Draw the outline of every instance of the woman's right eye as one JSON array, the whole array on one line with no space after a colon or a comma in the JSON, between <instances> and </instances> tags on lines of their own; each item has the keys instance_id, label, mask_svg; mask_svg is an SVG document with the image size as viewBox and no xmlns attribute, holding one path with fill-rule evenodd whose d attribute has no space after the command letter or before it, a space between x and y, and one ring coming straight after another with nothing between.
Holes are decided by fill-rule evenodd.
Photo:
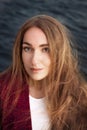
<instances>
[{"instance_id":1,"label":"woman's right eye","mask_svg":"<svg viewBox=\"0 0 87 130\"><path fill-rule=\"evenodd\" d=\"M32 50L32 48L30 47L23 47L23 50L26 52L31 52Z\"/></svg>"}]
</instances>

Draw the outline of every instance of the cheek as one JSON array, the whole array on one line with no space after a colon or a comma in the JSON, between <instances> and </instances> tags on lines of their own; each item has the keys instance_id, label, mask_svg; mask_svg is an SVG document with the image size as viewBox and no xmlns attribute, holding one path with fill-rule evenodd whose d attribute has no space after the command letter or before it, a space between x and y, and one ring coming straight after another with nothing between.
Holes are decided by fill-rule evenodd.
<instances>
[{"instance_id":1,"label":"cheek","mask_svg":"<svg viewBox=\"0 0 87 130\"><path fill-rule=\"evenodd\" d=\"M47 59L47 57L43 59L44 65L48 67L50 67L51 63L51 59L48 57Z\"/></svg>"},{"instance_id":2,"label":"cheek","mask_svg":"<svg viewBox=\"0 0 87 130\"><path fill-rule=\"evenodd\" d=\"M22 60L24 65L26 65L30 63L30 61L29 63L30 59L29 56L25 55L25 53L22 53Z\"/></svg>"}]
</instances>

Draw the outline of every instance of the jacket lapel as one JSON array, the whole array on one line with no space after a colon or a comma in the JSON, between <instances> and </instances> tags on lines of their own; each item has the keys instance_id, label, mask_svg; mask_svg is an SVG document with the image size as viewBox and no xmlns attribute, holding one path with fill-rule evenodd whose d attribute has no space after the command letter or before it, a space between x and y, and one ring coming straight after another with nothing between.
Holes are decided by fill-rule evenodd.
<instances>
[{"instance_id":1,"label":"jacket lapel","mask_svg":"<svg viewBox=\"0 0 87 130\"><path fill-rule=\"evenodd\" d=\"M5 120L2 126L2 129L5 130L32 130L31 123L30 112L29 97L28 85L24 84L23 87L24 88L21 93L16 106L13 110Z\"/></svg>"},{"instance_id":2,"label":"jacket lapel","mask_svg":"<svg viewBox=\"0 0 87 130\"><path fill-rule=\"evenodd\" d=\"M29 97L29 93L28 86L26 85L22 86L25 88L21 93L19 98L18 101L16 108L15 108L13 116L14 116L14 122L15 120L14 125L14 129L17 130L32 130L31 127L31 123L30 112Z\"/></svg>"}]
</instances>

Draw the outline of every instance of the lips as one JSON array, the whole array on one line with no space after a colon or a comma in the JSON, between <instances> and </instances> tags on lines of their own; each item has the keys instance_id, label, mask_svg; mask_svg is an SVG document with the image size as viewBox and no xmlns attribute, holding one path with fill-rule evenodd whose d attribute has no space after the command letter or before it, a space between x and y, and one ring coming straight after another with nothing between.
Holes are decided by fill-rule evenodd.
<instances>
[{"instance_id":1,"label":"lips","mask_svg":"<svg viewBox=\"0 0 87 130\"><path fill-rule=\"evenodd\" d=\"M31 71L36 72L41 71L43 69L41 68L31 68Z\"/></svg>"}]
</instances>

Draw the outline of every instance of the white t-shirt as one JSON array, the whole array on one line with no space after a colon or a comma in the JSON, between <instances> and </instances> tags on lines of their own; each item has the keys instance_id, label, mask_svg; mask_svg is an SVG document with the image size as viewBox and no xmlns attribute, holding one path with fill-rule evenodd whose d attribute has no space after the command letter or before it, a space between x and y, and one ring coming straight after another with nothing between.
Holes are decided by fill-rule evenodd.
<instances>
[{"instance_id":1,"label":"white t-shirt","mask_svg":"<svg viewBox=\"0 0 87 130\"><path fill-rule=\"evenodd\" d=\"M32 126L32 130L48 130L50 126L49 118L47 112L45 104L45 98L43 98L37 99L29 95L30 105L31 116Z\"/></svg>"}]
</instances>

